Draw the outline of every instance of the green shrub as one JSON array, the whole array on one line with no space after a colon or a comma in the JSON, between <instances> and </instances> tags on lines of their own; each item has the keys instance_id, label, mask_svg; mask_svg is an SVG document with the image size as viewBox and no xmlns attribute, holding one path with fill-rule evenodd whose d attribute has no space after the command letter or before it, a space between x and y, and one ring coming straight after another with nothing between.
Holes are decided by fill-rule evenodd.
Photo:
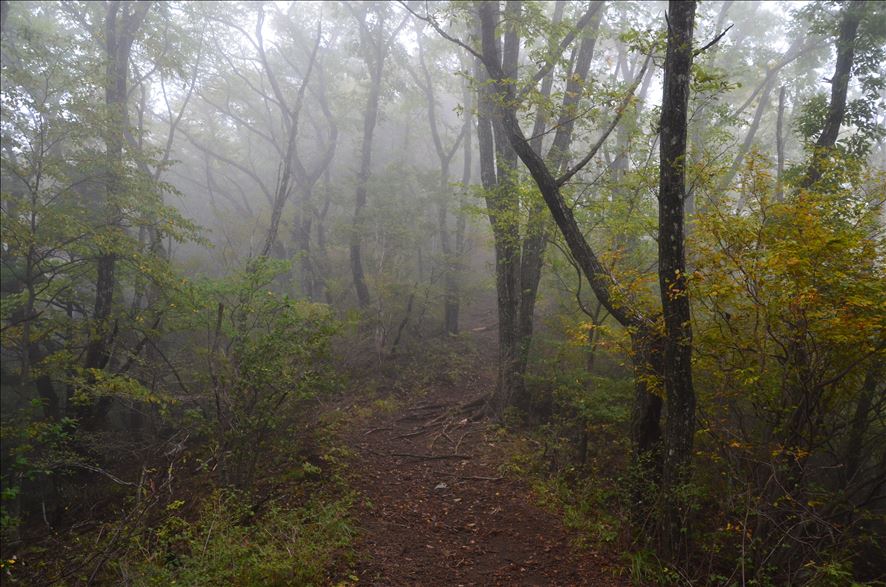
<instances>
[{"instance_id":1,"label":"green shrub","mask_svg":"<svg viewBox=\"0 0 886 587\"><path fill-rule=\"evenodd\" d=\"M228 585L251 586L296 585L320 585L329 583L328 571L339 558L346 556L354 532L347 517L350 498L327 501L315 499L298 508L288 508L281 504L272 504L259 516L249 508L246 493L229 490L217 490L206 501L198 521L191 523L172 513L137 550L146 555L138 562L119 562L116 569L120 575L131 577L133 585Z\"/></svg>"}]
</instances>

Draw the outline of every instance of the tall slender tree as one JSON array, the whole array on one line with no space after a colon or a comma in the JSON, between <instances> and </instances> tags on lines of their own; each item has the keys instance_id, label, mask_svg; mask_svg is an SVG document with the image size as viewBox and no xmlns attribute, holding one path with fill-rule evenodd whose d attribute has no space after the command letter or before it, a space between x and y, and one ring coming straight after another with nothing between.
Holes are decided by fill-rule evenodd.
<instances>
[{"instance_id":1,"label":"tall slender tree","mask_svg":"<svg viewBox=\"0 0 886 587\"><path fill-rule=\"evenodd\" d=\"M839 32L836 42L837 57L834 74L831 79L831 95L824 125L815 143L815 152L802 183L803 187L809 187L819 180L822 176L828 152L835 146L846 111L849 82L853 70L859 26L866 6L865 0L852 0L843 9L839 27Z\"/></svg>"},{"instance_id":2,"label":"tall slender tree","mask_svg":"<svg viewBox=\"0 0 886 587\"><path fill-rule=\"evenodd\" d=\"M496 391L490 403L491 412L498 414L513 403L526 407L528 401L524 382L533 330L533 316L541 274L545 244L543 207L530 204L524 235L520 229L521 207L516 191L518 153L509 135L505 117L512 114L520 41L517 25L522 9L519 2L508 2L505 7L505 25L502 39L497 32L500 8L498 3L478 3L480 36L484 54L478 56L476 76L478 85L478 136L481 172L489 219L493 232L496 256L496 279L499 325L499 370ZM541 81L543 93L550 91L546 79L552 73L559 54L580 34L581 38L578 56L565 76L567 81L554 138L548 153L553 166L564 169L569 159L577 105L583 94L583 86L590 67L602 14L602 2L593 2L577 21L573 29L549 49L549 60L533 75L528 85L520 91L522 97ZM529 148L542 148L545 131L541 130L533 139ZM539 114L534 127L541 129L546 125ZM509 92L510 101L502 101L503 91ZM501 72L499 78L494 77L493 71Z\"/></svg>"},{"instance_id":3,"label":"tall slender tree","mask_svg":"<svg viewBox=\"0 0 886 587\"><path fill-rule=\"evenodd\" d=\"M686 541L685 523L681 519L677 497L679 486L687 480L696 426L695 413L695 395L692 378L692 336L690 305L686 283L686 264L684 215L688 111L691 71L694 50L692 43L696 5L695 1L671 1L669 5L667 50L665 62L660 130L658 273L665 332L664 341L664 387L667 399L666 448L664 467L663 548L672 556Z\"/></svg>"},{"instance_id":4,"label":"tall slender tree","mask_svg":"<svg viewBox=\"0 0 886 587\"><path fill-rule=\"evenodd\" d=\"M661 374L661 339L653 318L647 316L633 300L633 296L613 276L602 263L586 239L571 209L566 203L560 189L577 173L591 161L621 118L645 73L645 66L632 83L609 125L591 148L588 154L558 177L540 154L535 151L523 133L516 116L513 84L509 82L500 63L496 30L498 6L494 3L480 3L477 8L480 25L482 53L477 55L481 63L479 82L496 96L497 100L485 99L498 105L496 113L500 120L503 134L528 169L569 249L604 308L631 333L636 369L636 390L635 411L632 421L632 435L639 461L646 460L645 456L653 452L661 439L660 425L661 399L651 388L654 384L652 375ZM483 143L481 139L481 170L489 177L495 170L483 165ZM486 74L492 83L484 83ZM483 119L482 94L480 115ZM483 127L480 123L478 132L483 133ZM544 71L546 64L538 72Z\"/></svg>"},{"instance_id":5,"label":"tall slender tree","mask_svg":"<svg viewBox=\"0 0 886 587\"><path fill-rule=\"evenodd\" d=\"M105 93L106 112L105 150L106 164L103 199L99 204L102 219L111 230L119 230L122 217L121 199L125 190L124 147L129 118L128 114L130 53L137 34L151 7L151 2L134 2L114 0L107 4L104 23L104 42L106 64ZM113 247L114 239L108 238L108 245L99 251L96 261L95 299L92 318L93 322L90 340L86 348L83 365L86 370L104 369L110 358L110 350L115 333L112 325L117 255ZM84 416L86 427L93 427L99 424L110 406L109 398L101 398Z\"/></svg>"},{"instance_id":6,"label":"tall slender tree","mask_svg":"<svg viewBox=\"0 0 886 587\"><path fill-rule=\"evenodd\" d=\"M349 251L352 276L359 306L365 309L370 305L370 294L366 281L362 257L362 236L365 222L364 218L368 195L368 186L371 173L373 139L379 113L385 63L390 51L392 43L408 19L404 17L397 26L389 29L389 10L381 3L363 3L359 10L350 4L345 4L353 15L359 26L362 55L369 74L369 85L366 105L363 115L363 132L361 141L360 162L355 193L355 205Z\"/></svg>"},{"instance_id":7,"label":"tall slender tree","mask_svg":"<svg viewBox=\"0 0 886 587\"><path fill-rule=\"evenodd\" d=\"M450 178L450 169L452 161L469 130L468 125L463 125L456 139L448 145L444 143L446 138L442 131L443 126L439 120L435 84L428 66L423 44L419 35L419 53L420 75L407 66L414 80L424 94L427 104L428 123L435 153L439 162L439 181L436 200L437 210L437 223L444 270L444 316L443 331L448 334L456 334L458 330L459 301L457 279L458 243L453 247L450 231L448 225L448 217L451 197Z\"/></svg>"}]
</instances>

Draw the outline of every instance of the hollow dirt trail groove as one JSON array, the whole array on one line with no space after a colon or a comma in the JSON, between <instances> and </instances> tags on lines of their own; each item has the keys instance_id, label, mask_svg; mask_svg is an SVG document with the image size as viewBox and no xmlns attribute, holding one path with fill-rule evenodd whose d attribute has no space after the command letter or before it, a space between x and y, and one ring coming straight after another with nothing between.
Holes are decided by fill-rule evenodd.
<instances>
[{"instance_id":1,"label":"hollow dirt trail groove","mask_svg":"<svg viewBox=\"0 0 886 587\"><path fill-rule=\"evenodd\" d=\"M361 494L356 513L363 531L358 547L361 559L356 571L362 585L595 585L629 585L606 569L612 564L596 552L572 547L573 536L555 515L534 505L528 484L499 471L508 456L489 421L473 421L458 411L458 407L481 395L479 390L445 386L404 406L394 414L378 416L364 427L348 430L347 441L355 453L353 485Z\"/></svg>"}]
</instances>

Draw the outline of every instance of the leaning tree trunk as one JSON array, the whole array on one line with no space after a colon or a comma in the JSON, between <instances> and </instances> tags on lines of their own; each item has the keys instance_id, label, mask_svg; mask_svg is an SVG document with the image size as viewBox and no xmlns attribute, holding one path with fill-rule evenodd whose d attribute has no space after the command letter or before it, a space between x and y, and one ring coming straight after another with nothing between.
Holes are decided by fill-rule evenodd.
<instances>
[{"instance_id":1,"label":"leaning tree trunk","mask_svg":"<svg viewBox=\"0 0 886 587\"><path fill-rule=\"evenodd\" d=\"M660 404L650 386L661 375L657 361L650 362L649 357L653 355L645 348L657 348L659 337L655 319L644 314L630 292L626 291L603 265L586 239L559 189L592 158L617 124L645 73L645 66L633 84L610 125L585 158L565 173L556 178L541 155L534 150L523 134L513 106L498 107L503 128L510 143L530 173L569 249L600 303L623 326L631 331L635 347L643 351L634 353L633 359L637 368L637 388L642 400L638 402L634 417L643 425L634 427L635 433L643 435L633 438L638 461L653 451L656 440L659 436L658 427ZM483 57L482 61L494 84L484 83L486 79L481 70L479 78L483 88L489 88L499 105L512 105L514 100L513 86L508 83L498 57L498 43L496 29L498 13L496 3L478 3L478 9ZM483 148L492 149L491 126L482 116L478 128L481 150L481 169L485 188L495 179L490 155L483 156ZM654 371L655 377L647 376L650 369ZM484 105L481 100L481 114Z\"/></svg>"},{"instance_id":2,"label":"leaning tree trunk","mask_svg":"<svg viewBox=\"0 0 886 587\"><path fill-rule=\"evenodd\" d=\"M505 407L518 403L526 404L524 380L532 334L532 320L544 253L543 219L540 207L530 211L529 228L525 238L521 238L519 224L516 220L520 215L519 203L514 193L518 156L506 119L511 113L512 106L500 100L501 95L514 93L513 81L517 76L520 39L516 24L522 9L521 2L508 2L506 6L507 25L503 44L495 31L499 21L499 6L497 2L477 3L484 56L477 77L480 83L478 115L478 141L480 145L481 174L486 192L487 210L493 230L496 254L496 286L498 298L499 330L499 372L496 390L490 402L491 411L498 416ZM564 113L550 155L558 159L566 156L572 135L572 117ZM581 94L581 83L587 70L579 63L568 83L571 91L565 92L563 112L568 112ZM602 3L594 3L576 25L576 33L584 29L595 16L600 17ZM591 32L583 40L580 53L589 67L594 45L594 37ZM553 66L552 60L533 80L542 82ZM494 69L497 73L495 87L485 82Z\"/></svg>"},{"instance_id":3,"label":"leaning tree trunk","mask_svg":"<svg viewBox=\"0 0 886 587\"><path fill-rule=\"evenodd\" d=\"M815 144L815 153L802 183L803 187L810 187L822 177L825 157L827 152L834 147L845 114L849 81L854 63L855 45L862 13L865 5L864 0L853 0L844 10L836 45L837 57L835 71L831 81L832 87L828 112L823 129Z\"/></svg>"},{"instance_id":4,"label":"leaning tree trunk","mask_svg":"<svg viewBox=\"0 0 886 587\"><path fill-rule=\"evenodd\" d=\"M763 82L745 103L737 110L737 114L743 112L750 104L753 99L759 94L759 101L753 118L744 140L729 169L718 185L716 192L718 194L728 190L744 159L753 144L754 138L759 128L763 114L768 106L770 95L776 84L779 71L805 53L813 44L809 42L807 38L799 38L786 51L780 62L767 69L767 73ZM740 211L744 206L746 200L742 197L737 206ZM783 97L783 90L780 94L780 101Z\"/></svg>"},{"instance_id":5,"label":"leaning tree trunk","mask_svg":"<svg viewBox=\"0 0 886 587\"><path fill-rule=\"evenodd\" d=\"M516 351L515 372L518 386L515 392L515 403L524 409L529 407L529 398L524 383L533 333L534 313L544 260L547 239L545 228L547 218L543 201L530 208L526 234L523 240L520 273L520 292L516 330ZM582 32L582 37L573 69L568 76L554 138L548 154L549 164L559 172L565 171L569 159L577 108L581 98L594 53L600 25L604 12L604 5L598 1L589 11L590 20ZM540 112L536 119L530 146L537 152L542 152L544 129L543 119ZM551 94L552 74L543 81L541 94L546 98ZM559 20L555 12L555 24Z\"/></svg>"}]
</instances>

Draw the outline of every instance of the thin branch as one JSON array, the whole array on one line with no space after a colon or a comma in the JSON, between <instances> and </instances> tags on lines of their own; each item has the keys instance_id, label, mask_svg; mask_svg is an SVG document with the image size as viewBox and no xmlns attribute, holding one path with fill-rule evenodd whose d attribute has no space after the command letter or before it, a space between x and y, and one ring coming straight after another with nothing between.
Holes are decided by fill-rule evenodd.
<instances>
[{"instance_id":1,"label":"thin branch","mask_svg":"<svg viewBox=\"0 0 886 587\"><path fill-rule=\"evenodd\" d=\"M588 154L579 162L555 181L558 187L562 186L594 158L601 147L611 133L616 127L630 104L636 90L643 78L652 56L652 53L648 54L641 70L632 83L627 94L617 109L616 114L609 126L593 146Z\"/></svg>"},{"instance_id":2,"label":"thin branch","mask_svg":"<svg viewBox=\"0 0 886 587\"><path fill-rule=\"evenodd\" d=\"M229 158L214 151L208 147L198 142L186 131L182 128L178 128L177 131L185 136L186 139L195 147L208 155L241 171L255 181L259 186L266 197L271 199L272 195L270 191L261 179L256 173L245 166Z\"/></svg>"},{"instance_id":3,"label":"thin branch","mask_svg":"<svg viewBox=\"0 0 886 587\"><path fill-rule=\"evenodd\" d=\"M440 27L432 15L421 16L409 7L404 0L397 0L399 4L415 17L429 24L440 36L453 43L461 47L483 63L486 64L482 54L462 41L450 35Z\"/></svg>"},{"instance_id":4,"label":"thin branch","mask_svg":"<svg viewBox=\"0 0 886 587\"><path fill-rule=\"evenodd\" d=\"M701 48L697 49L693 52L693 57L694 57L702 53L714 45L725 36L728 31L735 25L731 24L720 33L712 40Z\"/></svg>"},{"instance_id":5,"label":"thin branch","mask_svg":"<svg viewBox=\"0 0 886 587\"><path fill-rule=\"evenodd\" d=\"M561 55L572 42L575 38L589 23L598 10L603 6L604 2L593 2L591 6L588 10L579 20L576 25L563 39L552 56L545 63L532 77L527 84L518 94L516 99L519 101L541 80L556 66L557 59L552 57Z\"/></svg>"}]
</instances>

